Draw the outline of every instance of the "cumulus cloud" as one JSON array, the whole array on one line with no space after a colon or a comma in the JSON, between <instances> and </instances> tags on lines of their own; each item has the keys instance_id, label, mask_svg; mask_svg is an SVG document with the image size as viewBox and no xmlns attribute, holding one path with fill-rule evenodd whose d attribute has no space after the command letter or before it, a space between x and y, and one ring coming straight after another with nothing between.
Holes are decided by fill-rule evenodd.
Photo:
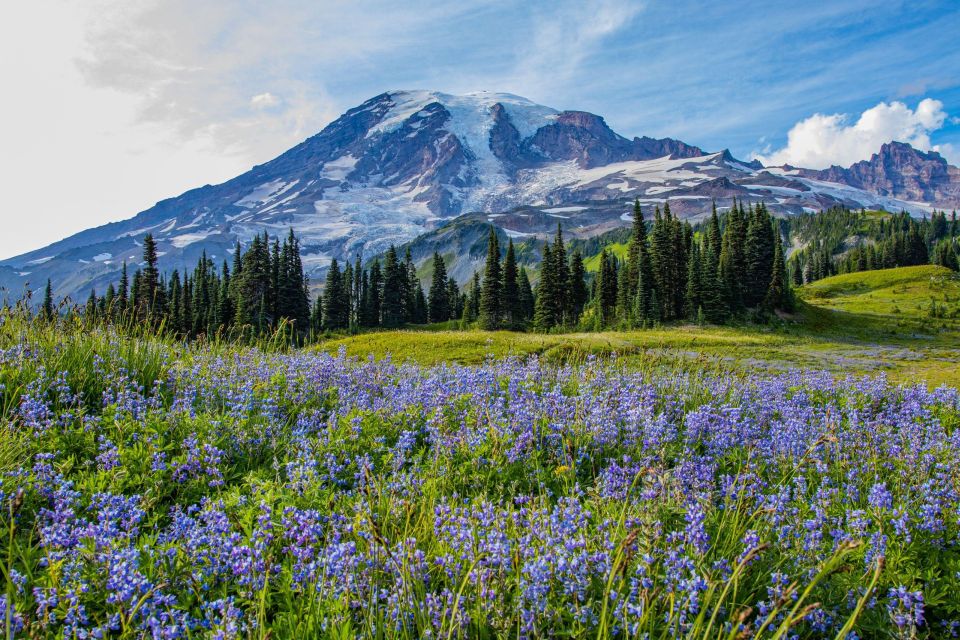
<instances>
[{"instance_id":1,"label":"cumulus cloud","mask_svg":"<svg viewBox=\"0 0 960 640\"><path fill-rule=\"evenodd\" d=\"M940 100L926 98L918 103L914 110L900 101L882 102L860 114L856 121L846 114L815 114L797 123L790 129L786 146L773 152L753 154L767 166L787 164L816 169L826 168L831 165L847 166L861 160L867 159L885 143L892 141L906 142L921 150L937 150L949 155L955 150L947 144L939 148L931 144L930 134L942 128L948 117Z\"/></svg>"}]
</instances>

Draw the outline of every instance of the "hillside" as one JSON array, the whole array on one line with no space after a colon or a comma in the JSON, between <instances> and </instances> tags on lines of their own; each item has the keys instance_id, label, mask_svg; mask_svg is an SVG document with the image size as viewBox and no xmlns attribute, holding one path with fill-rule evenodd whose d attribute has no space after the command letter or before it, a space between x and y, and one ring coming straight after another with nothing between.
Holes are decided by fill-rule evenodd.
<instances>
[{"instance_id":1,"label":"hillside","mask_svg":"<svg viewBox=\"0 0 960 640\"><path fill-rule=\"evenodd\" d=\"M943 267L928 265L917 266L852 273L833 276L807 285L798 290L798 296L809 304L825 309L853 314L877 316L889 319L908 318L921 320L932 318L932 305L945 309L946 320L960 321L960 274Z\"/></svg>"}]
</instances>

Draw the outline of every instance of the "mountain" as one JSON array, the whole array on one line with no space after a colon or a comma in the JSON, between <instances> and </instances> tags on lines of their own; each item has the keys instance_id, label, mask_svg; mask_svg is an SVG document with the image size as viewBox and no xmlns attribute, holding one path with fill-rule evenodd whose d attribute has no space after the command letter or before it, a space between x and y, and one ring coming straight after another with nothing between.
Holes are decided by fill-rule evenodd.
<instances>
[{"instance_id":1,"label":"mountain","mask_svg":"<svg viewBox=\"0 0 960 640\"><path fill-rule=\"evenodd\" d=\"M945 159L936 151L922 152L905 143L891 142L882 145L879 153L873 154L869 160L857 162L848 168L833 166L825 170L800 170L800 175L818 180L841 183L874 193L917 202L933 203L942 208L954 208L960 206L960 168L948 165Z\"/></svg>"},{"instance_id":2,"label":"mountain","mask_svg":"<svg viewBox=\"0 0 960 640\"><path fill-rule=\"evenodd\" d=\"M681 218L707 214L714 199L723 206L733 198L765 202L780 215L818 210L837 204L922 212L955 198L960 178L937 154L919 154L909 162L901 144L884 151L864 168L821 172L740 162L725 150L711 153L671 138L626 138L614 132L600 116L581 111L559 111L513 95L483 92L458 96L428 91L391 91L377 96L348 111L318 133L274 159L224 183L205 186L161 202L127 220L85 231L41 249L0 262L0 284L15 298L26 288L39 289L51 277L56 295L84 299L92 287L101 292L118 278L122 262L138 263L143 235L151 232L157 240L162 270L191 268L204 252L216 261L229 260L237 239L246 243L257 233L283 234L291 226L301 239L306 272L318 283L332 258L369 257L438 229L456 218L495 224L505 235L517 238L544 237L561 222L572 237L589 237L629 223L632 200L638 197L647 211L668 201Z\"/></svg>"}]
</instances>

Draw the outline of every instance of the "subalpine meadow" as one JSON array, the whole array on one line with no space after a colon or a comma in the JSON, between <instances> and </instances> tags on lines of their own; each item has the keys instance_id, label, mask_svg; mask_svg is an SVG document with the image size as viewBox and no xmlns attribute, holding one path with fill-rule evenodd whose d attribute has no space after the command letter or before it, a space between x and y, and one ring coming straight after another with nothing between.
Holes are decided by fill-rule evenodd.
<instances>
[{"instance_id":1,"label":"subalpine meadow","mask_svg":"<svg viewBox=\"0 0 960 640\"><path fill-rule=\"evenodd\" d=\"M958 286L956 274L938 267L909 267L827 278L797 290L797 312L770 325L676 326L644 331L546 335L469 331L391 331L332 338L303 350L264 340L252 348L215 340L184 342L135 326L90 325L79 315L44 321L21 307L0 312L0 449L4 631L8 637L305 638L601 637L620 638L949 637L959 631L960 395L955 385L958 326L953 318L930 318L930 298L949 306Z\"/></svg>"}]
</instances>

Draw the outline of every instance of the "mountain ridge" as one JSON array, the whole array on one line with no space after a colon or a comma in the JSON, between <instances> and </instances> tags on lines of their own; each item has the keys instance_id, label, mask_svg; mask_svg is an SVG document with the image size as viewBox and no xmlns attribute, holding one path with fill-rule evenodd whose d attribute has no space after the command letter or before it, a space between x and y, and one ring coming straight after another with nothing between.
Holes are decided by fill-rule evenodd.
<instances>
[{"instance_id":1,"label":"mountain ridge","mask_svg":"<svg viewBox=\"0 0 960 640\"><path fill-rule=\"evenodd\" d=\"M37 250L0 261L0 285L12 292L38 288L50 277L58 295L78 298L117 279L122 262L140 261L139 241L146 232L156 236L163 270L191 268L204 252L216 261L229 260L237 240L246 243L257 233L280 235L292 227L301 239L306 272L317 281L331 260L376 255L390 245L408 242L462 216L485 217L511 237L539 237L561 222L573 236L588 237L629 223L629 205L638 197L646 211L669 200L675 213L684 218L704 216L714 199L722 205L734 197L765 202L778 215L817 210L838 204L928 212L939 202L911 200L916 194L950 200L960 193L960 171L939 157L898 146L883 147L880 160L850 169L809 170L739 161L727 149L711 153L673 138L623 137L612 130L601 116L584 111L553 109L512 94L481 92L459 96L420 90L384 92L350 109L317 133L276 157L218 185L206 185L162 201L131 218L84 231Z\"/></svg>"}]
</instances>

